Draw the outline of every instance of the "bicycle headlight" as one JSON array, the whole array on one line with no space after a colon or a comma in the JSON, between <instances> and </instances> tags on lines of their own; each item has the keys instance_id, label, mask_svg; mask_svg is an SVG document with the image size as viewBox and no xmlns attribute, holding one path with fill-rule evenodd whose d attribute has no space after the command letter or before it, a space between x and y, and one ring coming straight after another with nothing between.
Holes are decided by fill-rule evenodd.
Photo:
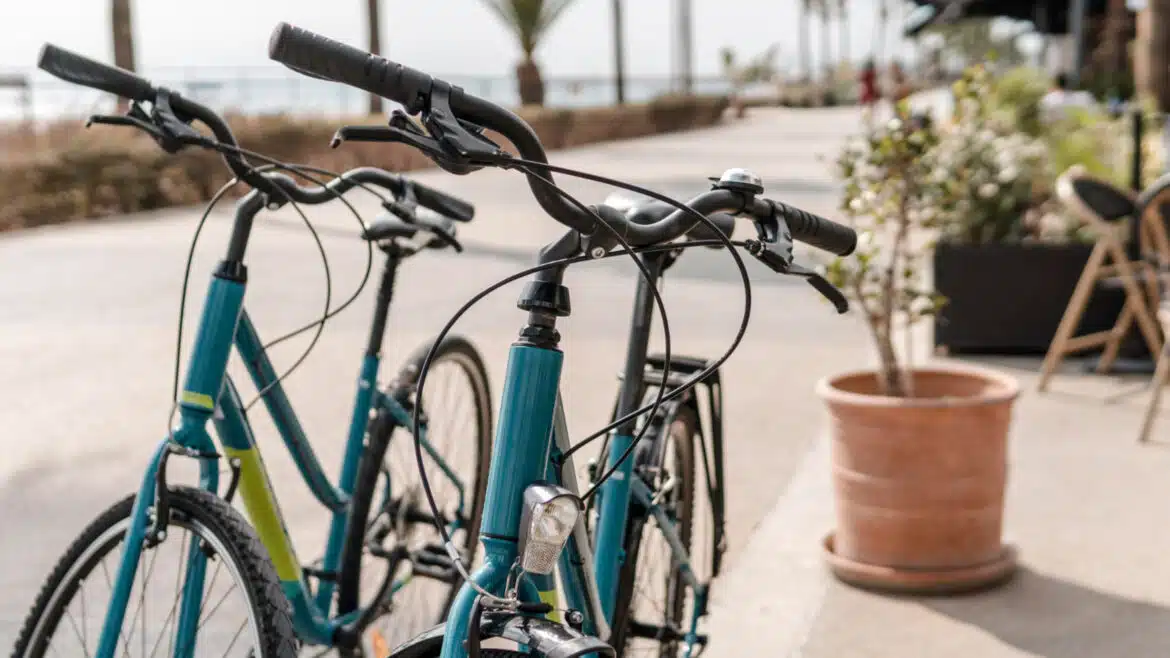
<instances>
[{"instance_id":1,"label":"bicycle headlight","mask_svg":"<svg viewBox=\"0 0 1170 658\"><path fill-rule=\"evenodd\" d=\"M521 568L526 572L544 575L551 574L561 551L572 532L582 508L581 500L575 495L562 487L549 484L534 484L525 489L519 541L519 550L521 557Z\"/></svg>"}]
</instances>

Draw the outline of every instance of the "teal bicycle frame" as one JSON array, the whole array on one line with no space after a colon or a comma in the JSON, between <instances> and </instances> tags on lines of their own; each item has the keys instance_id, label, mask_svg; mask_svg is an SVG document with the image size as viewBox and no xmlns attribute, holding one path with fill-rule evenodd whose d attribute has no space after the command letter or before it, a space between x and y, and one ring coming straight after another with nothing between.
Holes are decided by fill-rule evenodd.
<instances>
[{"instance_id":1,"label":"teal bicycle frame","mask_svg":"<svg viewBox=\"0 0 1170 658\"><path fill-rule=\"evenodd\" d=\"M529 324L510 348L499 419L493 447L480 536L485 550L485 563L471 576L478 587L500 597L517 561L524 490L536 482L555 483L579 496L572 457L562 457L571 447L558 389L564 354L558 349L554 315L568 315L567 305L555 314L548 312L549 304L532 303L567 297L559 270L529 285L518 307L529 311ZM688 554L669 516L653 501L650 488L635 472L635 455L629 455L600 487L594 550L582 514L557 563L567 607L581 613L581 632L603 640L609 638L614 613L618 576L624 560L624 537L631 509L655 517L672 550L673 563L695 595L694 617L686 637L688 656L697 638L696 629L699 617L705 613L708 584L697 580ZM636 410L646 389L647 346L654 305L649 283L639 278L623 381L615 411L615 419ZM464 658L477 590L465 583L454 601L443 630L441 658ZM558 608L556 578L526 573L517 592L524 603L549 603ZM610 440L606 469L613 468L633 440L636 428L634 419L619 426ZM665 267L663 253L643 258L655 281ZM439 641L434 633L421 636L408 645ZM717 448L717 480L721 483L721 444ZM722 510L719 502L717 527L722 527ZM407 646L395 652L405 655ZM558 620L555 611L548 619Z\"/></svg>"},{"instance_id":2,"label":"teal bicycle frame","mask_svg":"<svg viewBox=\"0 0 1170 658\"><path fill-rule=\"evenodd\" d=\"M332 514L321 574L337 573L346 534L350 501L371 412L386 414L398 425L410 427L411 415L393 395L377 389L381 346L399 255L389 251L367 349L363 359L339 477L335 486L326 475L264 349L262 342L243 305L247 275L242 259L254 216L265 207L265 195L253 190L238 203L229 253L215 271L207 294L178 405L179 421L172 434L159 445L148 464L134 507L96 658L113 658L145 540L160 530L151 516L165 488L165 461L172 453L200 459L200 486L215 493L219 491L219 458L215 444L206 428L211 420L238 483L238 492L257 534L268 551L293 610L296 633L307 644L334 645L339 630L356 619L362 611L339 617L330 617L335 584L333 578L320 578L314 593L295 553L240 396L226 371L233 344L256 387L263 392L265 406L306 483L318 501ZM194 633L201 607L207 557L192 540L177 627L176 658L190 658L195 655ZM426 441L425 428L419 439L460 493L461 504L457 519L462 517L463 485Z\"/></svg>"}]
</instances>

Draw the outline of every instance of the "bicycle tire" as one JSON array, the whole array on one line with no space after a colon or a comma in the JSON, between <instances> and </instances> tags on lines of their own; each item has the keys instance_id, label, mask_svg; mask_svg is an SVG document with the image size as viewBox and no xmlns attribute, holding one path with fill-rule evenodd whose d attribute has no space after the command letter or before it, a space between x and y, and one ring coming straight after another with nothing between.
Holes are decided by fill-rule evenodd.
<instances>
[{"instance_id":1,"label":"bicycle tire","mask_svg":"<svg viewBox=\"0 0 1170 658\"><path fill-rule=\"evenodd\" d=\"M342 616L370 603L361 601L362 567L371 507L384 487L381 475L387 451L393 440L412 441L408 428L401 428L384 412L379 411L372 423L365 450L362 455L353 493L350 514L339 572L338 611ZM460 546L469 562L473 562L478 548L478 535L490 456L493 426L491 390L486 368L479 353L467 339L457 336L447 336L437 350L431 366L433 372L446 362L454 362L468 379L474 398L476 425L475 432L474 477L471 488L471 515ZM421 626L414 630L419 632L444 619L458 589L458 583L453 583L433 616L420 619ZM404 365L403 373L418 373L426 351L420 350ZM435 396L429 385L424 394L424 406ZM417 470L411 442L409 469ZM409 629L399 629L405 638L415 635ZM363 655L364 647L360 645L351 655ZM429 530L437 544L439 536L432 526ZM435 475L428 470L429 480L435 484ZM393 610L382 613L380 617L393 616ZM389 642L391 648L399 642Z\"/></svg>"},{"instance_id":2,"label":"bicycle tire","mask_svg":"<svg viewBox=\"0 0 1170 658\"><path fill-rule=\"evenodd\" d=\"M675 521L683 547L690 551L694 521L696 449L699 419L691 407L679 405L665 432L639 451L640 465L662 453L664 443L674 446L675 471L681 479L681 486L671 491L675 510ZM632 514L628 522L625 543L626 558L620 569L610 642L619 657L626 655L630 638L629 626L632 616L631 607L635 598L639 563L642 559L642 543L649 519L646 515ZM686 606L686 589L679 573L669 562L662 605L663 618L659 623L684 629ZM675 658L678 654L678 641L659 642L658 657L663 658Z\"/></svg>"},{"instance_id":3,"label":"bicycle tire","mask_svg":"<svg viewBox=\"0 0 1170 658\"><path fill-rule=\"evenodd\" d=\"M230 563L244 590L261 647L258 658L296 658L299 646L290 617L290 608L267 552L250 526L238 512L220 498L207 491L188 487L172 487L170 491L171 528L190 526L201 529L199 535L205 540L218 539L219 549L215 553ZM39 658L48 652L53 636L83 581L111 551L120 551L130 519L135 496L131 495L113 505L95 519L71 544L49 575L24 622L12 654L13 658Z\"/></svg>"}]
</instances>

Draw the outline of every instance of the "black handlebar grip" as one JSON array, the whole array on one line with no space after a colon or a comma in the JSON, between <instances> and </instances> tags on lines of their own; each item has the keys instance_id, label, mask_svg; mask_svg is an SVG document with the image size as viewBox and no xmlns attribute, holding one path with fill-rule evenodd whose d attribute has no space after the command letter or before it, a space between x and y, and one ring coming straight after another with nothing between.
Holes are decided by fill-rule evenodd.
<instances>
[{"instance_id":1,"label":"black handlebar grip","mask_svg":"<svg viewBox=\"0 0 1170 658\"><path fill-rule=\"evenodd\" d=\"M839 256L847 256L853 252L857 243L857 233L851 228L805 211L776 201L771 201L778 214L786 220L793 238L817 248L830 252Z\"/></svg>"},{"instance_id":2,"label":"black handlebar grip","mask_svg":"<svg viewBox=\"0 0 1170 658\"><path fill-rule=\"evenodd\" d=\"M475 209L472 204L430 187L411 181L416 200L421 205L449 218L463 222L467 222L473 219L475 214Z\"/></svg>"},{"instance_id":3,"label":"black handlebar grip","mask_svg":"<svg viewBox=\"0 0 1170 658\"><path fill-rule=\"evenodd\" d=\"M734 216L723 212L716 212L706 215L707 219L714 223L719 232L729 239L734 231L736 220ZM719 236L706 223L700 222L688 232L687 237L693 240L718 240Z\"/></svg>"},{"instance_id":4,"label":"black handlebar grip","mask_svg":"<svg viewBox=\"0 0 1170 658\"><path fill-rule=\"evenodd\" d=\"M431 76L318 34L281 22L275 28L269 40L269 58L307 75L349 85L400 103L411 113L419 111L428 102L432 84Z\"/></svg>"},{"instance_id":5,"label":"black handlebar grip","mask_svg":"<svg viewBox=\"0 0 1170 658\"><path fill-rule=\"evenodd\" d=\"M93 60L77 53L47 43L42 46L38 59L39 68L63 80L107 92L118 96L136 101L151 101L155 95L155 89L149 82L129 71Z\"/></svg>"}]
</instances>

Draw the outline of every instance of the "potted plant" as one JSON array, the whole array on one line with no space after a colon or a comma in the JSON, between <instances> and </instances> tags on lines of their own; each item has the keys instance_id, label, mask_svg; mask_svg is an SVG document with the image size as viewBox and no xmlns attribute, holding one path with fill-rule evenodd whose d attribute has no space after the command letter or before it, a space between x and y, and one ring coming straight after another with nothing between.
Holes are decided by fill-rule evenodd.
<instances>
[{"instance_id":1,"label":"potted plant","mask_svg":"<svg viewBox=\"0 0 1170 658\"><path fill-rule=\"evenodd\" d=\"M816 387L831 413L831 449L836 507L836 530L825 539L826 557L835 575L847 582L872 588L909 592L960 591L1000 582L1014 573L1015 553L1001 541L1007 469L1007 441L1013 404L1019 389L1015 380L988 370L934 365L913 367L909 327L937 311L946 301L930 287L924 267L929 261L933 242L950 205L950 177L939 161L939 132L928 122L911 122L903 107L899 118L869 127L864 135L850 142L837 161L845 186L843 209L860 236L855 254L826 266L826 276L855 300L870 330L878 366L824 379Z\"/></svg>"},{"instance_id":2,"label":"potted plant","mask_svg":"<svg viewBox=\"0 0 1170 658\"><path fill-rule=\"evenodd\" d=\"M1088 163L1102 149L1099 130L1080 119L1047 126L1038 121L1038 90L1043 89L1029 70L1015 70L994 81L982 64L968 68L954 87L954 122L939 134L935 162L948 173L944 203L939 204L941 236L932 260L935 289L950 301L934 318L934 346L952 352L1045 354L1092 249L1080 227L1052 196L1052 182L1068 165ZM1093 298L1082 319L1078 334L1091 333L1112 327L1125 302L1122 290L1101 289Z\"/></svg>"}]
</instances>

